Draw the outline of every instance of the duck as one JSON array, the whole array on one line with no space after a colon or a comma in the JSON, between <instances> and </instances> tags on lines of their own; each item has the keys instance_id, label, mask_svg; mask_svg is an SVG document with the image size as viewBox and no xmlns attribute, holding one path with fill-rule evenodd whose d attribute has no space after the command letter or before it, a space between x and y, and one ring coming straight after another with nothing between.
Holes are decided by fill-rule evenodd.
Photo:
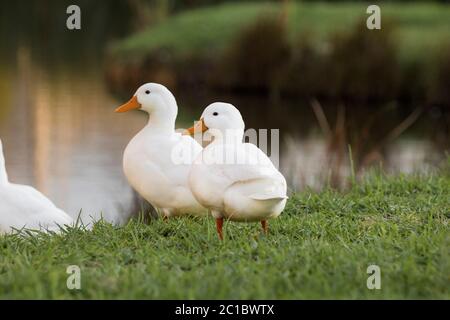
<instances>
[{"instance_id":1,"label":"duck","mask_svg":"<svg viewBox=\"0 0 450 320\"><path fill-rule=\"evenodd\" d=\"M223 227L224 219L232 221L245 222L260 222L264 233L268 233L268 219L279 217L284 209L288 198L286 179L275 167L266 154L255 145L243 142L245 124L241 114L237 108L231 104L222 102L217 102L209 105L203 112L199 121L192 127L187 130L186 134L206 133L207 137L211 142L193 162L189 175L189 185L195 197L201 205L209 209L216 220L216 226L219 239L223 241Z\"/></svg>"},{"instance_id":2,"label":"duck","mask_svg":"<svg viewBox=\"0 0 450 320\"><path fill-rule=\"evenodd\" d=\"M123 156L123 171L129 183L135 191L153 206L165 220L171 217L187 215L194 216L208 215L208 211L197 201L192 193L188 184L188 176L191 164L202 150L202 146L193 138L175 131L175 124L178 112L178 107L175 97L165 86L155 83L146 83L138 88L134 95L128 102L117 108L115 112L122 113L134 110L140 110L149 114L149 119L147 124L137 135L133 137L126 147Z\"/></svg>"},{"instance_id":3,"label":"duck","mask_svg":"<svg viewBox=\"0 0 450 320\"><path fill-rule=\"evenodd\" d=\"M45 196L31 186L15 184L9 182L5 164L2 141L0 139L0 234L5 234L26 229L31 230L48 231L59 232L64 226L68 226L74 223L73 219L66 213L57 207Z\"/></svg>"}]
</instances>

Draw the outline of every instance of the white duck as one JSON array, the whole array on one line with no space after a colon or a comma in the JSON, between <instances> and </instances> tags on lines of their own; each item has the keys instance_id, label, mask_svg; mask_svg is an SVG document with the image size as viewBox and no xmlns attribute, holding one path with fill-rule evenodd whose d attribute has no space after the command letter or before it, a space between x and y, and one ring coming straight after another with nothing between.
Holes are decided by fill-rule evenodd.
<instances>
[{"instance_id":1,"label":"white duck","mask_svg":"<svg viewBox=\"0 0 450 320\"><path fill-rule=\"evenodd\" d=\"M61 227L72 224L74 222L72 218L64 212L56 207L51 201L38 191L29 186L15 184L9 183L5 165L1 139L0 142L0 233L8 233L15 230L28 229L45 231L50 230L55 231L59 231Z\"/></svg>"},{"instance_id":2,"label":"white duck","mask_svg":"<svg viewBox=\"0 0 450 320\"><path fill-rule=\"evenodd\" d=\"M208 131L214 140L206 147L192 165L189 177L189 183L192 191L197 200L205 207L211 210L212 215L216 218L216 222L219 238L223 240L222 227L224 218L236 221L261 221L264 232L267 232L267 219L277 217L284 209L287 199L287 187L285 178L274 166L268 157L255 145L248 143L243 143L245 125L239 110L229 103L213 103L205 109L200 120L196 125L188 130L191 134Z\"/></svg>"},{"instance_id":3,"label":"white duck","mask_svg":"<svg viewBox=\"0 0 450 320\"><path fill-rule=\"evenodd\" d=\"M207 214L207 210L196 201L188 185L188 176L190 167L193 161L203 148L192 138L175 132L175 123L178 111L176 100L170 91L162 85L154 83L148 83L141 86L129 102L116 109L116 112L125 112L135 109L143 110L150 115L148 123L129 143L124 152L123 165L125 175L133 188L167 218L171 216L184 215L202 215Z\"/></svg>"}]
</instances>

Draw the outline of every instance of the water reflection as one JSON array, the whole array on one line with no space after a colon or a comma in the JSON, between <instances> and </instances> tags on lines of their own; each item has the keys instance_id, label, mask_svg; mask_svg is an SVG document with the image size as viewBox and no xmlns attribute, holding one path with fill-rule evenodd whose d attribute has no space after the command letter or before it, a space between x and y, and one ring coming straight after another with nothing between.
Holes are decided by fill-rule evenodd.
<instances>
[{"instance_id":1,"label":"water reflection","mask_svg":"<svg viewBox=\"0 0 450 320\"><path fill-rule=\"evenodd\" d=\"M58 205L75 217L82 208L84 217L102 215L107 219L119 222L125 221L129 214L128 208L132 199L132 194L123 176L121 168L122 151L128 141L145 122L145 118L136 112L123 117L118 116L112 112L119 102L112 98L103 85L101 71L76 73L59 70L50 74L48 69L35 65L27 48L20 48L17 52L17 65L6 75L11 80L10 95L3 95L0 102L2 106L0 133L4 143L8 169L12 181L33 185L51 198Z\"/></svg>"},{"instance_id":2,"label":"water reflection","mask_svg":"<svg viewBox=\"0 0 450 320\"><path fill-rule=\"evenodd\" d=\"M284 154L281 164L281 170L285 175L289 182L289 186L294 190L301 190L306 187L318 190L325 185L333 185L332 181L333 175L337 174L336 182L338 187L346 187L350 181L352 173L350 160L347 154L338 172L333 172L333 167L329 165L330 155L326 141L321 136L311 136L307 138L299 140L288 138L284 146ZM432 143L425 139L411 139L405 138L389 145L386 151L386 156L378 161L376 167L382 166L383 170L390 173L403 173L426 172L437 167L442 159L442 155L434 147ZM364 169L357 175L361 177L368 171Z\"/></svg>"}]
</instances>

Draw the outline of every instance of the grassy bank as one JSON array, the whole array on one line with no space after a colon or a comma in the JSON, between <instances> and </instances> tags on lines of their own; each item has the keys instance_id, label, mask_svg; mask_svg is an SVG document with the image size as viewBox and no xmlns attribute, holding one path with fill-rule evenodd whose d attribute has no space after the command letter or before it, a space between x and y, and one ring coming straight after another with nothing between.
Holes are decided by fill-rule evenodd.
<instances>
[{"instance_id":1,"label":"grassy bank","mask_svg":"<svg viewBox=\"0 0 450 320\"><path fill-rule=\"evenodd\" d=\"M173 298L177 299L196 298L212 299L223 298L299 299L304 298L450 298L449 289L450 260L448 250L450 243L448 220L450 213L450 173L446 171L434 176L388 178L376 176L343 194L328 190L319 193L303 192L292 197L284 214L270 225L270 235L262 236L257 225L229 223L225 226L226 240L222 243L217 240L213 221L209 219L173 219L167 223L157 220L147 225L131 222L122 228L103 223L97 224L92 231L70 230L63 235L30 237L6 236L0 237L0 298ZM80 265L82 288L79 292L66 289L67 265ZM371 263L381 267L381 290L368 290L366 269Z\"/></svg>"},{"instance_id":2,"label":"grassy bank","mask_svg":"<svg viewBox=\"0 0 450 320\"><path fill-rule=\"evenodd\" d=\"M157 50L163 49L178 57L193 55L210 54L223 50L232 40L242 28L249 25L262 15L276 15L280 13L283 5L276 3L243 3L222 4L221 5L183 12L154 27L133 35L115 44L112 49L113 54L128 59L143 57ZM441 43L450 39L450 6L436 3L413 3L406 4L397 3L385 3L381 4L382 16L382 22L390 20L396 23L398 27L396 37L401 49L400 54L403 59L412 59L421 58L428 55L430 51L439 49ZM362 17L366 17L367 3L332 3L308 2L304 3L294 2L288 6L288 23L289 35L293 42L300 33L312 33L317 46L327 42L330 34L341 31L348 31Z\"/></svg>"},{"instance_id":3,"label":"grassy bank","mask_svg":"<svg viewBox=\"0 0 450 320\"><path fill-rule=\"evenodd\" d=\"M143 82L151 81L160 82L173 88L179 85L238 92L271 93L306 98L314 97L363 101L383 100L424 101L424 105L450 105L450 97L447 89L442 83L448 82L450 66L450 6L436 3L382 3L381 8L382 30L368 30L365 23L367 3L293 2L285 8L281 3L249 2L220 5L183 12L113 45L109 52L106 72L109 85L116 92L129 92Z\"/></svg>"}]
</instances>

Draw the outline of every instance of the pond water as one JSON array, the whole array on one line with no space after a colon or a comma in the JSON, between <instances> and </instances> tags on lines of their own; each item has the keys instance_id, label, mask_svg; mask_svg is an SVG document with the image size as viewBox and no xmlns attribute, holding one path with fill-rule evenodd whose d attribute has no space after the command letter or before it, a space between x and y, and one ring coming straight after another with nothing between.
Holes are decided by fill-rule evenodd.
<instances>
[{"instance_id":1,"label":"pond water","mask_svg":"<svg viewBox=\"0 0 450 320\"><path fill-rule=\"evenodd\" d=\"M122 154L127 142L146 124L146 115L139 112L116 115L113 110L128 98L118 99L108 89L105 83L102 56L108 37L100 35L104 41L94 42L89 32L81 32L75 41L84 48L79 51L76 46L66 47L67 41L54 43L43 34L21 40L20 35L10 36L11 41L0 48L0 137L3 141L8 173L12 182L32 185L48 196L60 207L75 217L81 211L83 218L103 216L107 220L123 223L131 213L135 198L122 172ZM333 138L325 137L308 102L270 100L265 97L255 97L220 94L214 97L204 94L193 94L194 88L178 88L176 94L180 109L178 127L185 127L198 118L202 109L213 100L223 100L231 102L241 109L248 127L256 128L280 129L280 168L288 179L291 190L300 190L306 187L319 188L331 180L330 157L336 165L336 154L329 156ZM436 133L436 123L442 122L438 114L423 114L417 122L399 136L385 144L381 150L375 153L375 163L382 163L385 170L392 172L408 172L426 170L443 159L444 150ZM382 107L359 108L346 106L347 124L363 124ZM374 134L381 136L399 123L408 116L408 112L393 111L386 106L389 119L376 124ZM347 155L342 156L344 165L339 166L338 178L345 178L349 171ZM323 108L331 119L339 118L332 111L333 102ZM364 134L364 128L349 132L348 136ZM373 137L365 139L351 138L363 146Z\"/></svg>"}]
</instances>

